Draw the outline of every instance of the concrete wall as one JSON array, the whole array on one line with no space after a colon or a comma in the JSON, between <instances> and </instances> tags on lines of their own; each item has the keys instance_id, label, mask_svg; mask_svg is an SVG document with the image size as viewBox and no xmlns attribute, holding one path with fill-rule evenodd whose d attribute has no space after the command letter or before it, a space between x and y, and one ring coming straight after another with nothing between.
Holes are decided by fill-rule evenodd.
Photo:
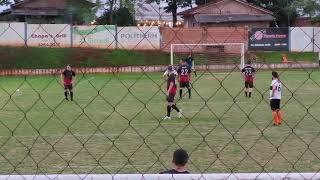
<instances>
[{"instance_id":1,"label":"concrete wall","mask_svg":"<svg viewBox=\"0 0 320 180\"><path fill-rule=\"evenodd\" d=\"M295 52L319 52L320 48L320 27L291 27L290 30L290 51Z\"/></svg>"}]
</instances>

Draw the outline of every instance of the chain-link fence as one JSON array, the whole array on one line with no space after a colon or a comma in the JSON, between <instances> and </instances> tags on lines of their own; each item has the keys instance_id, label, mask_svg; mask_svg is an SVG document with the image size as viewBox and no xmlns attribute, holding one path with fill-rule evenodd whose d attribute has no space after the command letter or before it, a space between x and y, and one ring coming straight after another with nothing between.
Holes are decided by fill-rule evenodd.
<instances>
[{"instance_id":1,"label":"chain-link fence","mask_svg":"<svg viewBox=\"0 0 320 180\"><path fill-rule=\"evenodd\" d=\"M303 27L277 28L267 28L282 22L278 12L272 12L244 1L232 0L226 1L210 1L178 14L185 18L173 23L178 27L172 27L172 19L162 19L169 14L162 9L178 2L160 3L135 2L135 12L154 12L157 16L136 17L138 26L59 24L37 24L14 22L1 22L0 39L1 50L0 106L0 179L6 179L274 179L279 178L318 179L320 169L320 141L319 132L320 84L319 62L320 27ZM162 118L167 114L166 102L167 82L162 76L172 58L174 66L178 66L181 59L185 59L191 53L193 57L194 67L191 76L191 98L188 98L188 91L184 88L181 99L177 89L176 106L182 110L182 119L173 113L170 120ZM54 3L50 2L46 5L32 1L23 1L13 6L6 16L28 19L47 20L55 16ZM274 126L270 106L271 71L277 71L282 85L281 109L283 116L281 126ZM172 168L172 153L181 147L189 153L189 160L186 169L194 175L178 176L154 175ZM245 96L240 64L250 60L256 72L251 99ZM71 64L76 74L73 89L74 101L65 100L61 74L67 64ZM180 45L172 49L174 43ZM48 14L42 12L46 7Z\"/></svg>"}]
</instances>

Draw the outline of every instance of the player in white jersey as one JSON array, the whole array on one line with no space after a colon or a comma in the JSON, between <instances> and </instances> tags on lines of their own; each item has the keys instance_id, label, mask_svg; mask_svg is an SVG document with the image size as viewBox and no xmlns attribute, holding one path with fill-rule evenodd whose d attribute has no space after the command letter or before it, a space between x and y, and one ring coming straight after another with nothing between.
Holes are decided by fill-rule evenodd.
<instances>
[{"instance_id":1,"label":"player in white jersey","mask_svg":"<svg viewBox=\"0 0 320 180\"><path fill-rule=\"evenodd\" d=\"M279 80L279 76L277 72L272 72L272 81L270 87L270 104L272 112L273 122L275 126L280 125L281 125L282 115L280 109L281 94L282 90L281 81Z\"/></svg>"}]
</instances>

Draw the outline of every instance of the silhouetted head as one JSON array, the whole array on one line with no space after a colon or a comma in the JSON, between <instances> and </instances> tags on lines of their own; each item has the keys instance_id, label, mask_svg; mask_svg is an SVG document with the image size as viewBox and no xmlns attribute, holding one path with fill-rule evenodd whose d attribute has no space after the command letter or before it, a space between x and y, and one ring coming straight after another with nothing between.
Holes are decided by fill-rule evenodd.
<instances>
[{"instance_id":1,"label":"silhouetted head","mask_svg":"<svg viewBox=\"0 0 320 180\"><path fill-rule=\"evenodd\" d=\"M172 159L173 164L174 164L178 167L183 167L187 164L189 157L188 153L184 150L183 149L179 149L175 151L173 155L173 161Z\"/></svg>"}]
</instances>

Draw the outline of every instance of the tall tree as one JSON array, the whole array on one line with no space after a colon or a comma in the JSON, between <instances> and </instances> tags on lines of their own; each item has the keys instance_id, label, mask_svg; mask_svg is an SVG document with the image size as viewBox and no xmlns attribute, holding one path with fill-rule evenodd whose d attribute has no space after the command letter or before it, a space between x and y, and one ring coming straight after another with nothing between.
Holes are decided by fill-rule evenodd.
<instances>
[{"instance_id":1,"label":"tall tree","mask_svg":"<svg viewBox=\"0 0 320 180\"><path fill-rule=\"evenodd\" d=\"M97 19L97 20L99 24L110 24L127 25L131 25L135 24L134 21L134 4L136 0L106 0L104 4L102 4L102 5L104 12L102 16Z\"/></svg>"},{"instance_id":2,"label":"tall tree","mask_svg":"<svg viewBox=\"0 0 320 180\"><path fill-rule=\"evenodd\" d=\"M294 2L297 4L294 6L298 7L298 8L300 15L304 16L308 16L312 18L319 18L320 16L320 0L301 0Z\"/></svg>"},{"instance_id":3,"label":"tall tree","mask_svg":"<svg viewBox=\"0 0 320 180\"><path fill-rule=\"evenodd\" d=\"M277 24L280 26L290 26L290 24L297 18L295 17L301 16L308 15L306 16L314 17L319 16L320 6L320 1L318 0L248 0L248 3L249 2L267 9L273 12L275 17L276 17Z\"/></svg>"},{"instance_id":4,"label":"tall tree","mask_svg":"<svg viewBox=\"0 0 320 180\"><path fill-rule=\"evenodd\" d=\"M297 13L296 9L292 6L289 4L293 4L294 1L297 1L295 0L247 0L248 2L264 8L269 10L274 13L274 15L276 19L276 24L274 25L283 26L287 26L291 23L289 22L292 21L296 18L297 14Z\"/></svg>"},{"instance_id":5,"label":"tall tree","mask_svg":"<svg viewBox=\"0 0 320 180\"><path fill-rule=\"evenodd\" d=\"M146 0L146 3L157 3L159 5L161 4L159 3L166 2L168 6L164 7L165 12L170 13L172 13L173 21L173 27L176 27L177 19L177 11L179 7L187 7L192 5L192 0Z\"/></svg>"},{"instance_id":6,"label":"tall tree","mask_svg":"<svg viewBox=\"0 0 320 180\"><path fill-rule=\"evenodd\" d=\"M96 0L94 3L84 0L68 0L67 3L69 4L67 4L70 15L71 13L73 23L80 24L88 24L93 21L96 17L96 13L100 6L101 6L101 2L100 0Z\"/></svg>"}]
</instances>

